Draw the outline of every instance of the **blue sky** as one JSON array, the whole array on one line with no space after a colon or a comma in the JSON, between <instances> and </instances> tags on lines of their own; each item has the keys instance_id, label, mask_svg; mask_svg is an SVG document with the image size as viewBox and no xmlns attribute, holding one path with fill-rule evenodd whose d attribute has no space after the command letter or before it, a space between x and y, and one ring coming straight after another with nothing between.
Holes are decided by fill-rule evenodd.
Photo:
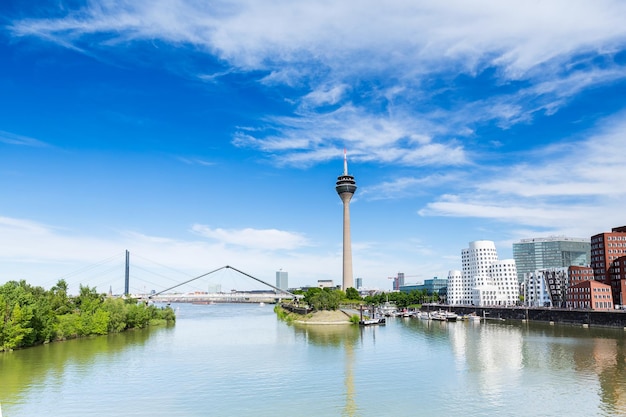
<instances>
[{"instance_id":1,"label":"blue sky","mask_svg":"<svg viewBox=\"0 0 626 417\"><path fill-rule=\"evenodd\" d=\"M128 0L9 2L0 7L0 281L23 279L49 288L60 277L120 293L124 249L131 252L131 288L161 288L228 264L272 283L278 269L288 270L290 285L315 285L318 279L341 280L341 202L333 187L343 168L343 149L347 147L350 172L359 186L351 205L354 274L368 287L391 288L389 277L404 271L408 282L418 282L460 268L460 252L471 240L495 240L501 258L512 257L512 243L522 238L562 235L584 238L626 224L626 100L626 3L619 1L562 1L540 2L483 0L351 2ZM105 272L91 273L93 265L108 265Z\"/></svg>"}]
</instances>

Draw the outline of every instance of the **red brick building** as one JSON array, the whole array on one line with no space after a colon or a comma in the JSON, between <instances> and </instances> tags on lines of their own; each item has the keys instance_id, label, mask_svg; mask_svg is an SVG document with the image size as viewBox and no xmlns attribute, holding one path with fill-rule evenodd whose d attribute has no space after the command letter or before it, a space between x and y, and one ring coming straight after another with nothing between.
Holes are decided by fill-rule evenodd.
<instances>
[{"instance_id":1,"label":"red brick building","mask_svg":"<svg viewBox=\"0 0 626 417\"><path fill-rule=\"evenodd\" d=\"M613 228L611 232L602 233L592 236L591 241L591 267L593 268L595 280L611 286L613 297L613 303L617 305L622 305L626 303L626 226Z\"/></svg>"},{"instance_id":2,"label":"red brick building","mask_svg":"<svg viewBox=\"0 0 626 417\"><path fill-rule=\"evenodd\" d=\"M589 266L575 266L573 265L568 267L568 286L571 287L580 283L586 281L594 280L594 270Z\"/></svg>"},{"instance_id":3,"label":"red brick building","mask_svg":"<svg viewBox=\"0 0 626 417\"><path fill-rule=\"evenodd\" d=\"M570 287L567 296L567 307L578 309L587 309L605 311L613 310L614 308L612 292L610 286L594 280L587 280Z\"/></svg>"}]
</instances>

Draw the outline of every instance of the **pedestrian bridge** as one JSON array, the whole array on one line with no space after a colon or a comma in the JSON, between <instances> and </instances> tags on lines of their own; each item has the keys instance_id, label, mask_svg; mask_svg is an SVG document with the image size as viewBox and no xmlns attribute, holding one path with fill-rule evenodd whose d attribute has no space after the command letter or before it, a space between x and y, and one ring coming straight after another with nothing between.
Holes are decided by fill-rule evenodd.
<instances>
[{"instance_id":1,"label":"pedestrian bridge","mask_svg":"<svg viewBox=\"0 0 626 417\"><path fill-rule=\"evenodd\" d=\"M226 265L163 290L149 295L137 295L132 298L141 299L145 301L162 302L188 302L201 304L218 303L216 302L229 303L274 303L279 302L284 299L293 299L301 297L294 294L288 291L277 287L262 280L228 265ZM229 293L210 293L198 292L181 294L183 293L170 292L181 286L209 275L224 269L231 269L272 289L264 291L238 291L234 290Z\"/></svg>"}]
</instances>

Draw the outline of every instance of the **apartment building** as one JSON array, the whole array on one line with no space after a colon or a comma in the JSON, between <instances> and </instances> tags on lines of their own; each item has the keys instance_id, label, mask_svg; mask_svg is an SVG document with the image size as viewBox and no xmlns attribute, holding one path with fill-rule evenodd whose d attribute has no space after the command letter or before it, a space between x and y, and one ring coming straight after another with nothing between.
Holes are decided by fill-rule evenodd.
<instances>
[{"instance_id":1,"label":"apartment building","mask_svg":"<svg viewBox=\"0 0 626 417\"><path fill-rule=\"evenodd\" d=\"M623 305L626 301L626 226L612 228L611 232L600 233L591 237L591 266L594 272L594 279L611 287L613 298L613 304L618 305Z\"/></svg>"}]
</instances>

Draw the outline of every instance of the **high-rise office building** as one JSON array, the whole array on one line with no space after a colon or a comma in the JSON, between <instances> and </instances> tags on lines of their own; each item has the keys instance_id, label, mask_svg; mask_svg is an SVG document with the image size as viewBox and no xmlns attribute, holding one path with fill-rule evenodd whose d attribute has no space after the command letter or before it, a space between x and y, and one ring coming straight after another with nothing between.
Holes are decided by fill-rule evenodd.
<instances>
[{"instance_id":1,"label":"high-rise office building","mask_svg":"<svg viewBox=\"0 0 626 417\"><path fill-rule=\"evenodd\" d=\"M399 291L401 287L405 286L405 275L406 274L399 272L396 277L393 278L393 290L398 291Z\"/></svg>"},{"instance_id":2,"label":"high-rise office building","mask_svg":"<svg viewBox=\"0 0 626 417\"><path fill-rule=\"evenodd\" d=\"M286 291L288 290L288 272L280 270L276 272L276 287Z\"/></svg>"},{"instance_id":3,"label":"high-rise office building","mask_svg":"<svg viewBox=\"0 0 626 417\"><path fill-rule=\"evenodd\" d=\"M623 305L626 301L626 226L613 228L611 232L597 234L591 237L591 266L594 272L594 276L595 280L611 286L614 305Z\"/></svg>"},{"instance_id":4,"label":"high-rise office building","mask_svg":"<svg viewBox=\"0 0 626 417\"><path fill-rule=\"evenodd\" d=\"M538 270L553 268L566 268L573 265L578 266L590 265L590 249L591 247L589 239L572 238L560 236L561 237L554 237L523 239L516 243L513 243L513 257L515 259L519 283L524 282L524 274L530 274Z\"/></svg>"},{"instance_id":5,"label":"high-rise office building","mask_svg":"<svg viewBox=\"0 0 626 417\"><path fill-rule=\"evenodd\" d=\"M362 288L363 286L363 279L361 278L356 278L356 288L357 290Z\"/></svg>"},{"instance_id":6,"label":"high-rise office building","mask_svg":"<svg viewBox=\"0 0 626 417\"><path fill-rule=\"evenodd\" d=\"M357 188L356 183L353 176L348 174L347 155L345 149L344 152L344 169L343 174L338 177L336 184L336 190L343 203L343 273L342 288L345 292L346 288L354 287L353 281L352 258L351 244L350 227L350 211L349 209L350 201Z\"/></svg>"}]
</instances>

